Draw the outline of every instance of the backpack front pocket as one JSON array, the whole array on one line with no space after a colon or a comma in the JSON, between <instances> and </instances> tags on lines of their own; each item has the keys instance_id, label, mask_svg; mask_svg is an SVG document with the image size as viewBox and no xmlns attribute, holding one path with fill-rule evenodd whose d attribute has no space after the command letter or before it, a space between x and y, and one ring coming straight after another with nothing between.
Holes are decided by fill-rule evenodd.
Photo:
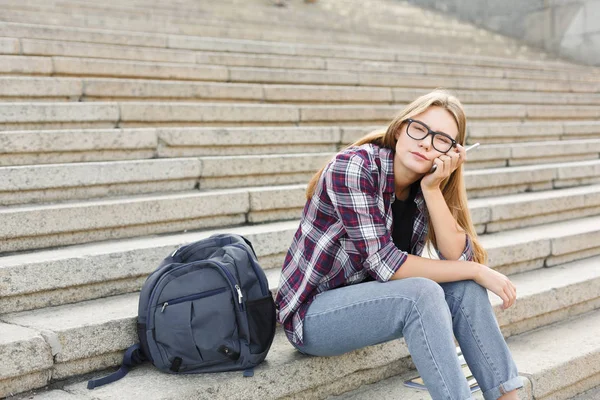
<instances>
[{"instance_id":1,"label":"backpack front pocket","mask_svg":"<svg viewBox=\"0 0 600 400\"><path fill-rule=\"evenodd\" d=\"M166 307L163 305L158 305L155 313L155 339L163 357L163 361L169 366L173 365L176 358L180 358L183 365L192 365L201 364L203 360L200 353L194 344L191 327L191 302L188 301Z\"/></svg>"},{"instance_id":2,"label":"backpack front pocket","mask_svg":"<svg viewBox=\"0 0 600 400\"><path fill-rule=\"evenodd\" d=\"M226 355L217 352L217 348L227 342L222 339L225 333L229 338L238 331L233 310L233 301L231 293L226 287L216 289L169 300L157 305L155 313L155 339L169 365L172 365L176 358L181 358L181 371L190 366L196 366L220 359L225 359ZM198 346L194 331L201 339ZM210 350L216 344L213 355ZM229 345L232 349L237 346ZM198 311L205 309L204 313ZM228 308L231 313L226 313Z\"/></svg>"},{"instance_id":3,"label":"backpack front pocket","mask_svg":"<svg viewBox=\"0 0 600 400\"><path fill-rule=\"evenodd\" d=\"M191 302L191 327L193 338L195 345L205 362L220 360L227 358L239 353L240 347L238 339L238 332L237 319L235 311L235 303L231 292L223 291L208 297L197 299Z\"/></svg>"}]
</instances>

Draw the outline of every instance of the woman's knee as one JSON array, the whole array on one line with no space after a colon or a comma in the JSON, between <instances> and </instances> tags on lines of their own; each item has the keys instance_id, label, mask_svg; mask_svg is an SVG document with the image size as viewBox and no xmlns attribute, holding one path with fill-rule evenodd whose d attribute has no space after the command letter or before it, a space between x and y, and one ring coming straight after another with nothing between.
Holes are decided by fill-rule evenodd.
<instances>
[{"instance_id":1,"label":"woman's knee","mask_svg":"<svg viewBox=\"0 0 600 400\"><path fill-rule=\"evenodd\" d=\"M475 299L479 300L488 298L487 289L473 280L463 280L461 281L451 282L442 284L441 288L442 287L445 293L456 298L461 300L466 299Z\"/></svg>"},{"instance_id":2,"label":"woman's knee","mask_svg":"<svg viewBox=\"0 0 600 400\"><path fill-rule=\"evenodd\" d=\"M416 277L414 278L407 278L409 279L413 279L413 285L417 288L418 292L418 296L417 301L419 303L425 303L423 302L445 304L445 295L444 291L440 285L436 282L430 279L421 277Z\"/></svg>"}]
</instances>

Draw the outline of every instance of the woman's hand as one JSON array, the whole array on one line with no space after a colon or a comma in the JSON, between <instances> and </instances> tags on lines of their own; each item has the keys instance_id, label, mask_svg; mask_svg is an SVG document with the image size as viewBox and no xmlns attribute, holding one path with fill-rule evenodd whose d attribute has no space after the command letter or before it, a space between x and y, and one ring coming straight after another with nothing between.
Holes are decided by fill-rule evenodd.
<instances>
[{"instance_id":1,"label":"woman's hand","mask_svg":"<svg viewBox=\"0 0 600 400\"><path fill-rule=\"evenodd\" d=\"M503 301L502 309L505 310L510 307L515 303L517 295L516 292L516 286L504 275L484 265L479 264L481 268L474 278L474 281L499 296Z\"/></svg>"},{"instance_id":2,"label":"woman's hand","mask_svg":"<svg viewBox=\"0 0 600 400\"><path fill-rule=\"evenodd\" d=\"M439 188L440 183L450 176L450 174L458 168L458 167L467 160L465 148L458 143L456 148L452 149L447 153L440 156L434 160L434 165L438 165L436 169L433 173L427 173L421 181L421 186L422 190L430 190Z\"/></svg>"}]
</instances>

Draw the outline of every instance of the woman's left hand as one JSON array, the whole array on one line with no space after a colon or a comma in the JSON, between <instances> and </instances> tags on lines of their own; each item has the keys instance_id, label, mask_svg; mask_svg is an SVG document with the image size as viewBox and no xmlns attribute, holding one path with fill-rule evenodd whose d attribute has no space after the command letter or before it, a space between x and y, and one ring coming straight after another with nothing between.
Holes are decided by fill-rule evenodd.
<instances>
[{"instance_id":1,"label":"woman's left hand","mask_svg":"<svg viewBox=\"0 0 600 400\"><path fill-rule=\"evenodd\" d=\"M426 190L437 189L441 183L467 159L466 155L465 148L458 143L456 148L452 149L447 153L440 156L434 160L434 165L437 165L437 169L432 173L426 174L421 181L421 189Z\"/></svg>"}]
</instances>

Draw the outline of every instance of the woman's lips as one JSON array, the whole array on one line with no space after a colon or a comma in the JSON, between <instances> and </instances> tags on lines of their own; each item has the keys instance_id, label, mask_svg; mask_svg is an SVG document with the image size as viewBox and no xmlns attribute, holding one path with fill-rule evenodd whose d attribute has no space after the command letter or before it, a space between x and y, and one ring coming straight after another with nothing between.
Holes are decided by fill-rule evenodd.
<instances>
[{"instance_id":1,"label":"woman's lips","mask_svg":"<svg viewBox=\"0 0 600 400\"><path fill-rule=\"evenodd\" d=\"M410 152L414 155L424 160L428 160L429 159L422 154L417 152Z\"/></svg>"}]
</instances>

